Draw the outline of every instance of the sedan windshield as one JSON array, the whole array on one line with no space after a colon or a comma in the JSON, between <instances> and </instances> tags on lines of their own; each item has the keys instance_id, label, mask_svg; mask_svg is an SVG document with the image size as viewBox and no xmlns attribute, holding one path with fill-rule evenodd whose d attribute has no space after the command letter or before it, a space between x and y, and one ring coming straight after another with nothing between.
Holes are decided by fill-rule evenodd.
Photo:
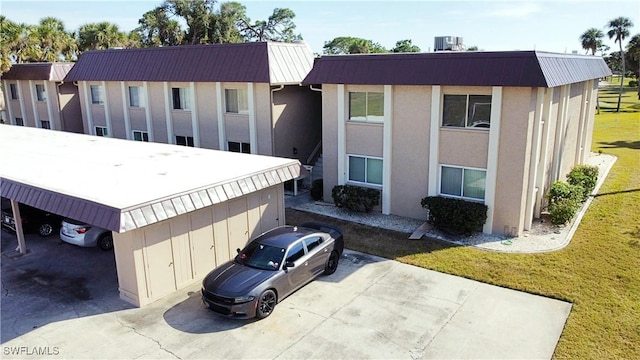
<instances>
[{"instance_id":1,"label":"sedan windshield","mask_svg":"<svg viewBox=\"0 0 640 360\"><path fill-rule=\"evenodd\" d=\"M279 269L286 249L262 244L258 242L252 242L236 257L236 261L244 265L259 269L276 271L275 270Z\"/></svg>"}]
</instances>

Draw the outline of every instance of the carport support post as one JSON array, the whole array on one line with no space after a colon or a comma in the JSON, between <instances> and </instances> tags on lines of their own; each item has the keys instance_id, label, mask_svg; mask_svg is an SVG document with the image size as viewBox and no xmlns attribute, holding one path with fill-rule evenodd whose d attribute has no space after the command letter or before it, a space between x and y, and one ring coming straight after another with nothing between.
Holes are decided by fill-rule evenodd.
<instances>
[{"instance_id":1,"label":"carport support post","mask_svg":"<svg viewBox=\"0 0 640 360\"><path fill-rule=\"evenodd\" d=\"M19 251L22 254L26 254L26 245L25 241L20 213L19 207L19 203L12 199L10 201L13 213L15 225L16 232L16 236L18 241L18 246L15 251Z\"/></svg>"}]
</instances>

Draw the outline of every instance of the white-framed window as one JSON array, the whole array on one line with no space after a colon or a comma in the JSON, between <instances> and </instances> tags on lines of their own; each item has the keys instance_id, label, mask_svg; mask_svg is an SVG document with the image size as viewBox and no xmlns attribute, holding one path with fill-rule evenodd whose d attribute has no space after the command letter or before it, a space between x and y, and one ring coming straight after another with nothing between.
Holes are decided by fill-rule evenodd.
<instances>
[{"instance_id":1,"label":"white-framed window","mask_svg":"<svg viewBox=\"0 0 640 360\"><path fill-rule=\"evenodd\" d=\"M95 134L98 136L107 137L108 135L108 131L106 127L99 126L95 126Z\"/></svg>"},{"instance_id":2,"label":"white-framed window","mask_svg":"<svg viewBox=\"0 0 640 360\"><path fill-rule=\"evenodd\" d=\"M136 141L140 141L147 142L149 141L148 132L144 131L133 130L133 139Z\"/></svg>"},{"instance_id":3,"label":"white-framed window","mask_svg":"<svg viewBox=\"0 0 640 360\"><path fill-rule=\"evenodd\" d=\"M384 92L349 92L349 120L355 121L384 122Z\"/></svg>"},{"instance_id":4,"label":"white-framed window","mask_svg":"<svg viewBox=\"0 0 640 360\"><path fill-rule=\"evenodd\" d=\"M46 93L45 88L43 84L37 84L35 85L36 89L36 93L37 101L46 101Z\"/></svg>"},{"instance_id":5,"label":"white-framed window","mask_svg":"<svg viewBox=\"0 0 640 360\"><path fill-rule=\"evenodd\" d=\"M472 95L444 94L442 126L449 127L484 128L489 128L491 119L491 107L492 95Z\"/></svg>"},{"instance_id":6,"label":"white-framed window","mask_svg":"<svg viewBox=\"0 0 640 360\"><path fill-rule=\"evenodd\" d=\"M24 126L24 123L23 118L17 117L16 116L15 121L16 125L19 126Z\"/></svg>"},{"instance_id":7,"label":"white-framed window","mask_svg":"<svg viewBox=\"0 0 640 360\"><path fill-rule=\"evenodd\" d=\"M173 87L172 90L172 104L174 110L189 110L189 88L183 88Z\"/></svg>"},{"instance_id":8,"label":"white-framed window","mask_svg":"<svg viewBox=\"0 0 640 360\"><path fill-rule=\"evenodd\" d=\"M46 120L40 120L40 127L44 129L51 129L51 126L50 121Z\"/></svg>"},{"instance_id":9,"label":"white-framed window","mask_svg":"<svg viewBox=\"0 0 640 360\"><path fill-rule=\"evenodd\" d=\"M9 84L10 88L10 95L12 100L18 100L19 98L19 92L18 94L17 84L13 83L11 83Z\"/></svg>"},{"instance_id":10,"label":"white-framed window","mask_svg":"<svg viewBox=\"0 0 640 360\"><path fill-rule=\"evenodd\" d=\"M101 85L90 85L91 101L92 104L99 105L104 103L103 89Z\"/></svg>"},{"instance_id":11,"label":"white-framed window","mask_svg":"<svg viewBox=\"0 0 640 360\"><path fill-rule=\"evenodd\" d=\"M484 200L486 183L486 170L482 169L460 167L456 166L441 165L440 178L440 194L453 197L474 200Z\"/></svg>"},{"instance_id":12,"label":"white-framed window","mask_svg":"<svg viewBox=\"0 0 640 360\"><path fill-rule=\"evenodd\" d=\"M194 140L192 136L180 136L178 135L174 138L176 138L176 144L179 145L185 146L194 147Z\"/></svg>"},{"instance_id":13,"label":"white-framed window","mask_svg":"<svg viewBox=\"0 0 640 360\"><path fill-rule=\"evenodd\" d=\"M248 95L246 89L225 89L225 101L226 109L225 107L227 113L248 113Z\"/></svg>"},{"instance_id":14,"label":"white-framed window","mask_svg":"<svg viewBox=\"0 0 640 360\"><path fill-rule=\"evenodd\" d=\"M232 152L245 153L251 153L250 143L236 142L229 141L228 144L228 151Z\"/></svg>"},{"instance_id":15,"label":"white-framed window","mask_svg":"<svg viewBox=\"0 0 640 360\"><path fill-rule=\"evenodd\" d=\"M363 156L353 155L348 155L348 181L376 185L382 185L383 171L383 160L380 158Z\"/></svg>"},{"instance_id":16,"label":"white-framed window","mask_svg":"<svg viewBox=\"0 0 640 360\"><path fill-rule=\"evenodd\" d=\"M143 91L141 87L139 86L130 86L128 87L129 95L129 106L138 108L139 107L144 107Z\"/></svg>"}]
</instances>

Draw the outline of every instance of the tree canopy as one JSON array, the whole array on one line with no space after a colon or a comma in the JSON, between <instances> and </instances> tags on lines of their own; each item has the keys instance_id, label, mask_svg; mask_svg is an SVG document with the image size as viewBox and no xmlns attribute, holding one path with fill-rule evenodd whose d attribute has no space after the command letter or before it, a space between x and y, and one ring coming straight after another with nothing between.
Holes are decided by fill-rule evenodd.
<instances>
[{"instance_id":1,"label":"tree canopy","mask_svg":"<svg viewBox=\"0 0 640 360\"><path fill-rule=\"evenodd\" d=\"M384 53L389 52L383 46L370 40L354 37L337 37L332 40L324 43L323 50L324 54L355 54L378 53Z\"/></svg>"}]
</instances>

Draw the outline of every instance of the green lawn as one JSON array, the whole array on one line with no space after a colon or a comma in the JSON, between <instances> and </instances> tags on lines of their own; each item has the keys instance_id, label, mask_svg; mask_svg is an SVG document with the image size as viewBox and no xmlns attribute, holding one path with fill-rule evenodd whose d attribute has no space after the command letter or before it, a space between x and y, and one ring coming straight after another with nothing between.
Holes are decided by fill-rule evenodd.
<instances>
[{"instance_id":1,"label":"green lawn","mask_svg":"<svg viewBox=\"0 0 640 360\"><path fill-rule=\"evenodd\" d=\"M634 89L625 92L620 113L614 113L617 102L617 87L613 85L601 92L601 114L596 116L592 150L614 155L618 157L606 180L584 217L570 244L563 250L542 254L506 254L482 251L473 248L459 247L433 240L423 241L407 241L408 235L287 209L287 221L292 224L298 224L312 219L334 223L344 228L348 248L389 258L418 266L501 286L568 301L574 305L554 355L558 359L611 359L615 358L640 359L640 102Z\"/></svg>"}]
</instances>

